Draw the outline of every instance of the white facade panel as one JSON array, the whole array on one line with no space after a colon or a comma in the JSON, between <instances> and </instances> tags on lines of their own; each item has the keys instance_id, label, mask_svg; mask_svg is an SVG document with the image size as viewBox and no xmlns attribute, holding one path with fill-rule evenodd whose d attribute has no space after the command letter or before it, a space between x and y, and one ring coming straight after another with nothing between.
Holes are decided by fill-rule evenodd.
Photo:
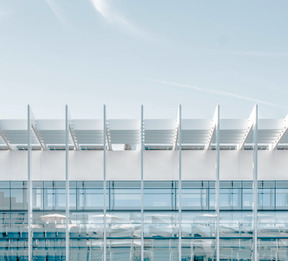
<instances>
[{"instance_id":1,"label":"white facade panel","mask_svg":"<svg viewBox=\"0 0 288 261\"><path fill-rule=\"evenodd\" d=\"M69 179L72 180L103 180L103 155L104 157L103 151L69 151Z\"/></svg>"},{"instance_id":2,"label":"white facade panel","mask_svg":"<svg viewBox=\"0 0 288 261\"><path fill-rule=\"evenodd\" d=\"M200 150L198 151L182 151L182 180L212 180L216 179L216 151Z\"/></svg>"},{"instance_id":3,"label":"white facade panel","mask_svg":"<svg viewBox=\"0 0 288 261\"><path fill-rule=\"evenodd\" d=\"M252 180L253 178L253 152L251 151L242 151L244 150L236 151L231 150L227 151L220 151L220 180Z\"/></svg>"},{"instance_id":4,"label":"white facade panel","mask_svg":"<svg viewBox=\"0 0 288 261\"><path fill-rule=\"evenodd\" d=\"M178 151L144 151L144 180L178 180L179 176L178 157Z\"/></svg>"},{"instance_id":5,"label":"white facade panel","mask_svg":"<svg viewBox=\"0 0 288 261\"><path fill-rule=\"evenodd\" d=\"M288 151L282 151L273 150L269 151L258 151L258 179L261 180L287 180L288 178Z\"/></svg>"},{"instance_id":6,"label":"white facade panel","mask_svg":"<svg viewBox=\"0 0 288 261\"><path fill-rule=\"evenodd\" d=\"M65 180L65 151L33 151L31 154L31 176L32 180ZM22 155L25 157L27 156Z\"/></svg>"},{"instance_id":7,"label":"white facade panel","mask_svg":"<svg viewBox=\"0 0 288 261\"><path fill-rule=\"evenodd\" d=\"M216 151L208 151L204 150L196 151L183 151L182 152L182 180L214 180L216 176ZM144 151L144 180L178 180L178 151ZM103 151L69 151L69 176L70 180L103 180ZM107 180L140 180L141 170L141 155L140 151L107 151ZM33 180L65 180L65 151L32 151L32 161L31 172ZM220 180L253 180L253 151L242 151L220 151ZM267 150L263 151L259 150L258 155L259 180L288 180L288 151ZM1 180L27 180L27 151L0 151L0 166Z\"/></svg>"},{"instance_id":8,"label":"white facade panel","mask_svg":"<svg viewBox=\"0 0 288 261\"><path fill-rule=\"evenodd\" d=\"M107 180L140 180L141 170L141 156L140 151L107 151L107 155L106 170Z\"/></svg>"},{"instance_id":9,"label":"white facade panel","mask_svg":"<svg viewBox=\"0 0 288 261\"><path fill-rule=\"evenodd\" d=\"M27 180L27 151L1 151L0 154L0 179L4 181L13 180Z\"/></svg>"}]
</instances>

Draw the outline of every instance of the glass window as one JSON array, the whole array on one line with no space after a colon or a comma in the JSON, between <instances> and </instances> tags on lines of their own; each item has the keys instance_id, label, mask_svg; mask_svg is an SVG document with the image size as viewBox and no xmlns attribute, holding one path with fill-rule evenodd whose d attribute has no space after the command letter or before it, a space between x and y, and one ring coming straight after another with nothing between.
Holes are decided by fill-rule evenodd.
<instances>
[{"instance_id":1,"label":"glass window","mask_svg":"<svg viewBox=\"0 0 288 261\"><path fill-rule=\"evenodd\" d=\"M70 209L75 210L76 208L76 200L77 202L76 193L76 188L71 188L70 186L69 193L69 203ZM66 194L65 197L66 199Z\"/></svg>"},{"instance_id":2,"label":"glass window","mask_svg":"<svg viewBox=\"0 0 288 261\"><path fill-rule=\"evenodd\" d=\"M111 189L111 197L112 209L139 209L141 206L141 193L140 189L133 189L129 188L131 189Z\"/></svg>"},{"instance_id":3,"label":"glass window","mask_svg":"<svg viewBox=\"0 0 288 261\"><path fill-rule=\"evenodd\" d=\"M141 195L140 182L132 181L127 182L117 181L112 181L110 185L110 201L111 207L113 210L118 209L140 209L141 205Z\"/></svg>"},{"instance_id":4,"label":"glass window","mask_svg":"<svg viewBox=\"0 0 288 261\"><path fill-rule=\"evenodd\" d=\"M10 187L10 182L8 181L0 181L0 188L9 189Z\"/></svg>"},{"instance_id":5,"label":"glass window","mask_svg":"<svg viewBox=\"0 0 288 261\"><path fill-rule=\"evenodd\" d=\"M197 188L189 189L185 188L183 189L182 190L182 198L181 203L183 208L200 209L205 209L207 206L207 189L201 188L195 189Z\"/></svg>"},{"instance_id":6,"label":"glass window","mask_svg":"<svg viewBox=\"0 0 288 261\"><path fill-rule=\"evenodd\" d=\"M77 190L78 194L78 210L83 210L96 209L103 208L104 199L103 194L103 189L89 188L81 188Z\"/></svg>"},{"instance_id":7,"label":"glass window","mask_svg":"<svg viewBox=\"0 0 288 261\"><path fill-rule=\"evenodd\" d=\"M182 198L181 203L183 208L186 209L205 209L207 208L208 196L207 198L208 190L208 182L198 181L183 181L182 184Z\"/></svg>"},{"instance_id":8,"label":"glass window","mask_svg":"<svg viewBox=\"0 0 288 261\"><path fill-rule=\"evenodd\" d=\"M9 188L0 188L0 209L3 210L10 210L10 193Z\"/></svg>"},{"instance_id":9,"label":"glass window","mask_svg":"<svg viewBox=\"0 0 288 261\"><path fill-rule=\"evenodd\" d=\"M243 209L250 209L252 208L253 198L253 188L252 190L253 183L250 181L243 181L242 184L242 205Z\"/></svg>"},{"instance_id":10,"label":"glass window","mask_svg":"<svg viewBox=\"0 0 288 261\"><path fill-rule=\"evenodd\" d=\"M26 188L20 189L21 188L17 189L11 189L11 209L14 210L24 210L28 208L27 194L27 190Z\"/></svg>"},{"instance_id":11,"label":"glass window","mask_svg":"<svg viewBox=\"0 0 288 261\"><path fill-rule=\"evenodd\" d=\"M55 209L64 209L66 205L66 192L65 194L66 190L64 189L55 189Z\"/></svg>"},{"instance_id":12,"label":"glass window","mask_svg":"<svg viewBox=\"0 0 288 261\"><path fill-rule=\"evenodd\" d=\"M65 209L66 203L65 184L65 182L59 181L52 181L54 182L47 181L49 182L44 182L44 209L47 210L57 209L57 210L61 209Z\"/></svg>"},{"instance_id":13,"label":"glass window","mask_svg":"<svg viewBox=\"0 0 288 261\"><path fill-rule=\"evenodd\" d=\"M144 208L147 209L172 209L174 206L173 201L174 197L174 183L170 181L171 182L144 182Z\"/></svg>"},{"instance_id":14,"label":"glass window","mask_svg":"<svg viewBox=\"0 0 288 261\"><path fill-rule=\"evenodd\" d=\"M276 207L279 208L287 208L288 206L288 187L287 189L283 188L277 188L276 191Z\"/></svg>"},{"instance_id":15,"label":"glass window","mask_svg":"<svg viewBox=\"0 0 288 261\"><path fill-rule=\"evenodd\" d=\"M225 209L240 209L241 207L241 182L233 181L221 181L220 184L220 191L219 204L220 208Z\"/></svg>"},{"instance_id":16,"label":"glass window","mask_svg":"<svg viewBox=\"0 0 288 261\"><path fill-rule=\"evenodd\" d=\"M276 207L279 209L283 209L283 208L287 209L288 207L288 181L276 181Z\"/></svg>"},{"instance_id":17,"label":"glass window","mask_svg":"<svg viewBox=\"0 0 288 261\"><path fill-rule=\"evenodd\" d=\"M215 196L215 183L214 181L210 181L209 184L209 209L215 209L215 204L216 202L215 199L216 201Z\"/></svg>"},{"instance_id":18,"label":"glass window","mask_svg":"<svg viewBox=\"0 0 288 261\"><path fill-rule=\"evenodd\" d=\"M32 195L33 209L38 210L43 210L43 188L33 188Z\"/></svg>"},{"instance_id":19,"label":"glass window","mask_svg":"<svg viewBox=\"0 0 288 261\"><path fill-rule=\"evenodd\" d=\"M33 209L38 210L43 210L43 181L33 181L32 184L33 189L32 190L32 203Z\"/></svg>"},{"instance_id":20,"label":"glass window","mask_svg":"<svg viewBox=\"0 0 288 261\"><path fill-rule=\"evenodd\" d=\"M144 192L144 208L149 209L156 209L154 208L163 209L171 209L172 207L172 199L171 190L167 189L145 189Z\"/></svg>"},{"instance_id":21,"label":"glass window","mask_svg":"<svg viewBox=\"0 0 288 261\"><path fill-rule=\"evenodd\" d=\"M273 208L274 206L274 189L264 188L259 188L258 191L258 207L261 208Z\"/></svg>"},{"instance_id":22,"label":"glass window","mask_svg":"<svg viewBox=\"0 0 288 261\"><path fill-rule=\"evenodd\" d=\"M258 184L258 207L261 209L271 209L275 207L275 182L267 181L259 181Z\"/></svg>"}]
</instances>

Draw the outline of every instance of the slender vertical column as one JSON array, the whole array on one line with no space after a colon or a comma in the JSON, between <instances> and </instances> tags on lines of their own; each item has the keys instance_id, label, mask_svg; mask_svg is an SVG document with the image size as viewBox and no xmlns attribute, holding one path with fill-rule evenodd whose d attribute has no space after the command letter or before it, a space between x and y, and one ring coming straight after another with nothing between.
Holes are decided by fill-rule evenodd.
<instances>
[{"instance_id":1,"label":"slender vertical column","mask_svg":"<svg viewBox=\"0 0 288 261\"><path fill-rule=\"evenodd\" d=\"M178 206L179 224L179 238L178 245L179 261L183 260L182 259L182 132L182 109L180 104L179 107L179 112L178 110L179 115L178 138L178 144L179 167L179 171L178 190L178 197L179 202Z\"/></svg>"},{"instance_id":2,"label":"slender vertical column","mask_svg":"<svg viewBox=\"0 0 288 261\"><path fill-rule=\"evenodd\" d=\"M106 105L104 105L103 110L103 143L104 147L103 164L103 190L104 194L103 211L103 227L104 225L103 238L104 242L103 243L104 247L103 256L104 256L103 260L106 261L107 244L106 225L106 202L106 149L106 126Z\"/></svg>"},{"instance_id":3,"label":"slender vertical column","mask_svg":"<svg viewBox=\"0 0 288 261\"><path fill-rule=\"evenodd\" d=\"M254 110L254 114L253 135L253 164L253 243L254 257L254 261L258 261L258 251L257 247L258 233L258 220L257 216L258 212L258 196L257 198L258 192L258 105L255 105Z\"/></svg>"},{"instance_id":4,"label":"slender vertical column","mask_svg":"<svg viewBox=\"0 0 288 261\"><path fill-rule=\"evenodd\" d=\"M28 165L27 163L28 169L28 260L31 261L32 261L32 233L31 229L32 217L32 190L31 171L31 112L30 105L28 105L27 108L27 138L28 152L27 150L28 158Z\"/></svg>"},{"instance_id":5,"label":"slender vertical column","mask_svg":"<svg viewBox=\"0 0 288 261\"><path fill-rule=\"evenodd\" d=\"M68 107L66 104L65 109L65 181L66 205L66 229L65 233L66 251L66 260L69 261L69 240L70 242L69 233L69 190L70 192L69 183L69 174L68 170L69 156L69 118Z\"/></svg>"},{"instance_id":6,"label":"slender vertical column","mask_svg":"<svg viewBox=\"0 0 288 261\"><path fill-rule=\"evenodd\" d=\"M216 218L216 260L219 261L220 259L220 228L219 230L220 222L220 208L219 204L220 188L220 107L221 106L217 105L215 116L216 145L216 181L215 194L216 198L215 202Z\"/></svg>"},{"instance_id":7,"label":"slender vertical column","mask_svg":"<svg viewBox=\"0 0 288 261\"><path fill-rule=\"evenodd\" d=\"M143 127L144 116L143 105L141 105L141 261L144 261L144 177L143 164L143 160L144 142L144 125Z\"/></svg>"}]
</instances>

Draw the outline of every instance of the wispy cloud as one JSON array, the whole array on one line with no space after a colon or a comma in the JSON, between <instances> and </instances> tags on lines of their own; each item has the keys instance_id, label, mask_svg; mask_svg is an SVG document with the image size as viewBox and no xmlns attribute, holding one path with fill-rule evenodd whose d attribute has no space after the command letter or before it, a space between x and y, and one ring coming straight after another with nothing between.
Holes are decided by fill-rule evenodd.
<instances>
[{"instance_id":1,"label":"wispy cloud","mask_svg":"<svg viewBox=\"0 0 288 261\"><path fill-rule=\"evenodd\" d=\"M239 99L244 100L258 104L262 104L264 105L282 108L288 108L288 106L281 105L274 103L253 98L248 96L244 96L229 92L216 90L212 89L204 88L193 85L166 81L160 81L161 84L171 86L185 88L191 89L206 93L218 95L231 97Z\"/></svg>"},{"instance_id":2,"label":"wispy cloud","mask_svg":"<svg viewBox=\"0 0 288 261\"><path fill-rule=\"evenodd\" d=\"M224 53L229 54L243 56L247 56L264 57L284 57L288 56L288 52L269 52L251 51L227 51Z\"/></svg>"},{"instance_id":3,"label":"wispy cloud","mask_svg":"<svg viewBox=\"0 0 288 261\"><path fill-rule=\"evenodd\" d=\"M90 0L94 7L96 11L106 19L109 23L114 24L121 27L123 29L124 29L130 33L143 37L148 38L148 35L140 28L131 22L126 18L122 15L115 11L109 3L109 0Z\"/></svg>"},{"instance_id":4,"label":"wispy cloud","mask_svg":"<svg viewBox=\"0 0 288 261\"><path fill-rule=\"evenodd\" d=\"M65 14L60 6L53 0L46 0L47 3L52 11L59 20L60 21L62 25L67 26L69 26L70 25Z\"/></svg>"}]
</instances>

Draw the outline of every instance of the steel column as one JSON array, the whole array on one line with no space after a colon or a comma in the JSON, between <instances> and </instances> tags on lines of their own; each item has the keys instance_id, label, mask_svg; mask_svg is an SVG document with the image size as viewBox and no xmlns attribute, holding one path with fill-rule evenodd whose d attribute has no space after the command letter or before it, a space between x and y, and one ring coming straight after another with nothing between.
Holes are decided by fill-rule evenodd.
<instances>
[{"instance_id":1,"label":"steel column","mask_svg":"<svg viewBox=\"0 0 288 261\"><path fill-rule=\"evenodd\" d=\"M179 143L178 150L179 170L178 190L178 209L179 221L178 219L179 225L179 235L178 246L179 260L182 260L182 157L182 132L182 109L180 104L179 106L179 112L178 110L179 116L179 124L178 143Z\"/></svg>"},{"instance_id":2,"label":"steel column","mask_svg":"<svg viewBox=\"0 0 288 261\"><path fill-rule=\"evenodd\" d=\"M216 260L219 261L220 259L220 227L219 229L220 223L220 208L219 204L220 190L220 107L221 106L217 105L214 118L215 116L216 144L216 174L215 195L215 201L216 221Z\"/></svg>"},{"instance_id":3,"label":"steel column","mask_svg":"<svg viewBox=\"0 0 288 261\"><path fill-rule=\"evenodd\" d=\"M254 257L254 261L258 261L258 251L257 247L258 235L258 217L257 219L258 211L258 105L255 105L254 110L254 114L253 135L253 185L253 243Z\"/></svg>"},{"instance_id":4,"label":"steel column","mask_svg":"<svg viewBox=\"0 0 288 261\"><path fill-rule=\"evenodd\" d=\"M107 249L106 250L107 244L106 225L106 184L106 150L107 152L106 143L106 133L107 129L106 122L106 105L104 105L103 108L103 143L104 147L103 164L103 190L104 194L103 211L103 227L104 225L103 232L103 238L104 242L103 243L104 247L103 256L104 256L103 260L106 261Z\"/></svg>"},{"instance_id":5,"label":"steel column","mask_svg":"<svg viewBox=\"0 0 288 261\"><path fill-rule=\"evenodd\" d=\"M144 117L144 112L143 105L141 105L141 261L144 261L144 180L143 162L144 146L144 123L143 125Z\"/></svg>"},{"instance_id":6,"label":"steel column","mask_svg":"<svg viewBox=\"0 0 288 261\"><path fill-rule=\"evenodd\" d=\"M27 164L28 170L28 217L28 260L31 261L33 256L32 253L32 233L31 229L32 219L32 189L31 170L31 112L30 105L28 105L27 108L27 141L28 149L27 153L28 157L27 160L28 160Z\"/></svg>"},{"instance_id":7,"label":"steel column","mask_svg":"<svg viewBox=\"0 0 288 261\"><path fill-rule=\"evenodd\" d=\"M66 104L65 109L65 185L66 201L66 205L65 209L66 219L65 233L66 251L66 260L69 261L69 247L70 243L69 230L69 194L70 190L69 185L69 159L69 116L68 107Z\"/></svg>"}]
</instances>

